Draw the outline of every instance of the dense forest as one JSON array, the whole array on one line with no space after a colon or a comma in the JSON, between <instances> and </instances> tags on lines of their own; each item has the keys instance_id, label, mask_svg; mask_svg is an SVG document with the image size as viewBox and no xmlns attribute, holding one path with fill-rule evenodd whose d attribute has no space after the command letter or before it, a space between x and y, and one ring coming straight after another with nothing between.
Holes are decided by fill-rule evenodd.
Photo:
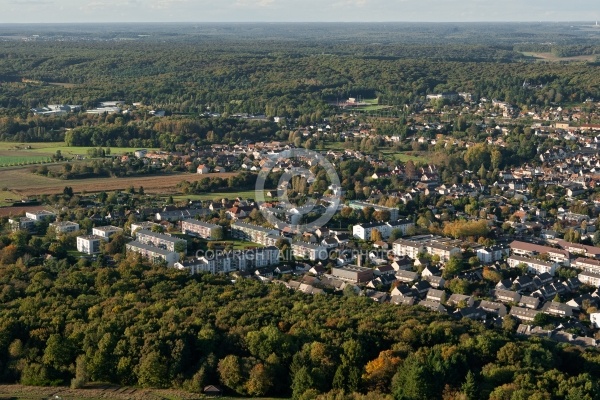
<instances>
[{"instance_id":1,"label":"dense forest","mask_svg":"<svg viewBox=\"0 0 600 400\"><path fill-rule=\"evenodd\" d=\"M3 381L36 385L65 384L80 386L91 380L147 387L178 387L198 392L206 384L220 384L231 394L262 396L291 396L295 399L315 397L318 393L388 393L399 399L477 399L481 398L592 399L600 395L596 377L600 371L600 354L596 351L567 347L542 339L522 339L513 335L514 321L507 319L503 327L487 327L479 323L439 316L424 309L378 304L349 290L340 295L307 295L291 292L283 286L242 279L234 284L224 277L205 275L190 276L177 270L146 266L135 258L127 258L112 266L81 261L72 266L65 260L48 260L42 265L25 268L22 263L6 265L0 270L1 299L3 306L0 312L0 376Z\"/></svg>"},{"instance_id":2,"label":"dense forest","mask_svg":"<svg viewBox=\"0 0 600 400\"><path fill-rule=\"evenodd\" d=\"M141 39L130 29L110 27L91 32L48 30L46 41L41 38L32 41L8 40L0 41L0 106L7 115L26 118L29 108L53 104L80 104L87 108L94 108L99 101L120 99L130 103L139 102L175 113L198 115L208 110L224 114L245 113L291 117L324 115L330 112L329 103L350 97L379 97L381 104L398 106L423 100L426 94L448 90L471 92L475 97L495 98L519 105L546 105L553 102L582 101L589 97L600 98L600 84L596 63L539 63L524 55L528 51L551 52L558 56L593 55L597 53L597 37L600 31L582 27L576 31L564 27L499 24L488 27L475 24L460 26L442 24L429 26L395 25L388 27L366 25L355 31L346 25L312 26L322 32L320 37L309 25L275 26L236 26L180 27L176 34L167 34L158 27L151 37ZM27 26L4 33L19 38L28 30ZM536 89L523 87L524 80L542 88ZM138 34L147 33L149 27L139 26ZM32 32L44 33L43 26ZM136 35L130 40L119 40Z\"/></svg>"}]
</instances>

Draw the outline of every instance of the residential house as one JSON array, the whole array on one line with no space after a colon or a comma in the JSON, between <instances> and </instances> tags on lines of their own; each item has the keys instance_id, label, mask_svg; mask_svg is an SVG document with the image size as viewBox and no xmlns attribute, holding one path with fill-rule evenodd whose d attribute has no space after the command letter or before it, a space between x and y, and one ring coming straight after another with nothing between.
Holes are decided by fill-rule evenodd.
<instances>
[{"instance_id":1,"label":"residential house","mask_svg":"<svg viewBox=\"0 0 600 400\"><path fill-rule=\"evenodd\" d=\"M454 314L455 316L459 316L461 318L468 318L474 320L485 320L486 318L486 312L483 310L479 308L473 307L465 307L457 310Z\"/></svg>"},{"instance_id":2,"label":"residential house","mask_svg":"<svg viewBox=\"0 0 600 400\"><path fill-rule=\"evenodd\" d=\"M419 281L415 283L414 283L412 287L416 294L417 295L422 297L426 295L431 288L431 286L428 282L424 281Z\"/></svg>"},{"instance_id":3,"label":"residential house","mask_svg":"<svg viewBox=\"0 0 600 400\"><path fill-rule=\"evenodd\" d=\"M438 302L431 301L425 300L423 300L418 303L418 305L429 309L432 311L435 311L441 313L447 313L447 311L445 307Z\"/></svg>"},{"instance_id":4,"label":"residential house","mask_svg":"<svg viewBox=\"0 0 600 400\"><path fill-rule=\"evenodd\" d=\"M561 317L569 317L573 316L573 308L566 304L552 301L545 303L542 309L544 313Z\"/></svg>"},{"instance_id":5,"label":"residential house","mask_svg":"<svg viewBox=\"0 0 600 400\"><path fill-rule=\"evenodd\" d=\"M426 300L430 301L434 301L439 303L443 303L445 301L446 297L445 291L432 288L429 288L428 292L427 290Z\"/></svg>"},{"instance_id":6,"label":"residential house","mask_svg":"<svg viewBox=\"0 0 600 400\"><path fill-rule=\"evenodd\" d=\"M486 312L487 313L495 315L500 317L504 317L507 313L507 309L505 305L501 303L488 301L487 300L483 300L479 303L478 308Z\"/></svg>"},{"instance_id":7,"label":"residential house","mask_svg":"<svg viewBox=\"0 0 600 400\"><path fill-rule=\"evenodd\" d=\"M415 298L413 297L393 296L391 296L390 301L391 304L398 305L402 305L411 306L415 304Z\"/></svg>"},{"instance_id":8,"label":"residential house","mask_svg":"<svg viewBox=\"0 0 600 400\"><path fill-rule=\"evenodd\" d=\"M415 294L413 290L413 289L406 285L402 284L401 284L397 286L391 291L391 295L394 296L409 297L413 297Z\"/></svg>"},{"instance_id":9,"label":"residential house","mask_svg":"<svg viewBox=\"0 0 600 400\"><path fill-rule=\"evenodd\" d=\"M503 302L514 303L518 303L522 296L518 293L513 291L498 289L496 289L494 293L496 299Z\"/></svg>"},{"instance_id":10,"label":"residential house","mask_svg":"<svg viewBox=\"0 0 600 400\"><path fill-rule=\"evenodd\" d=\"M522 321L531 322L533 322L535 318L540 312L541 311L533 310L528 308L524 308L518 307L514 306L516 307L512 307L510 311L510 315Z\"/></svg>"},{"instance_id":11,"label":"residential house","mask_svg":"<svg viewBox=\"0 0 600 400\"><path fill-rule=\"evenodd\" d=\"M437 276L441 275L441 270L438 268L434 266L429 266L429 265L425 267L421 273L421 276L424 278L432 277L433 276Z\"/></svg>"},{"instance_id":12,"label":"residential house","mask_svg":"<svg viewBox=\"0 0 600 400\"><path fill-rule=\"evenodd\" d=\"M413 260L406 256L403 256L399 257L395 257L393 262L391 264L395 271L404 270L411 270L413 266Z\"/></svg>"},{"instance_id":13,"label":"residential house","mask_svg":"<svg viewBox=\"0 0 600 400\"><path fill-rule=\"evenodd\" d=\"M447 303L450 306L457 307L460 305L471 307L474 305L474 301L473 297L465 295L454 293L456 294L453 294L448 298Z\"/></svg>"},{"instance_id":14,"label":"residential house","mask_svg":"<svg viewBox=\"0 0 600 400\"><path fill-rule=\"evenodd\" d=\"M437 289L443 289L445 284L445 281L443 277L434 275L427 275L429 276L424 276L423 279L428 282L431 286Z\"/></svg>"},{"instance_id":15,"label":"residential house","mask_svg":"<svg viewBox=\"0 0 600 400\"><path fill-rule=\"evenodd\" d=\"M397 270L395 275L397 280L402 281L400 282L411 283L417 281L417 280L419 276L417 272L405 270L399 270L398 272Z\"/></svg>"},{"instance_id":16,"label":"residential house","mask_svg":"<svg viewBox=\"0 0 600 400\"><path fill-rule=\"evenodd\" d=\"M539 307L540 303L540 299L536 297L530 296L521 296L520 300L518 301L518 305L521 307L532 309L536 309Z\"/></svg>"}]
</instances>

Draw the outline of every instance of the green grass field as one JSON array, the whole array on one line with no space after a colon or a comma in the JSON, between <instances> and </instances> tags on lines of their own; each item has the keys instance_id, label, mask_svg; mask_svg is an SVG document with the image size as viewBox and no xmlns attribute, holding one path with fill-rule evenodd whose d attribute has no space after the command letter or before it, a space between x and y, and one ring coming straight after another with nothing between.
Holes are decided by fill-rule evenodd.
<instances>
[{"instance_id":1,"label":"green grass field","mask_svg":"<svg viewBox=\"0 0 600 400\"><path fill-rule=\"evenodd\" d=\"M8 155L0 155L0 166L14 166L23 165L38 164L52 161L49 156L35 155L28 156L14 155L16 156Z\"/></svg>"},{"instance_id":2,"label":"green grass field","mask_svg":"<svg viewBox=\"0 0 600 400\"><path fill-rule=\"evenodd\" d=\"M60 150L63 156L72 155L87 155L87 151L92 148L96 148L94 146L74 147L67 146L65 142L55 142L51 143L41 142L28 143L8 142L0 142L0 152L9 151L20 153L35 155L44 155L51 156L55 154L57 150ZM110 147L111 154L118 155L130 152L133 152L140 148L126 147ZM151 151L159 149L148 148L147 150Z\"/></svg>"},{"instance_id":3,"label":"green grass field","mask_svg":"<svg viewBox=\"0 0 600 400\"><path fill-rule=\"evenodd\" d=\"M382 105L370 105L368 106L358 107L354 110L361 111L378 111L387 109L391 108L390 106Z\"/></svg>"},{"instance_id":4,"label":"green grass field","mask_svg":"<svg viewBox=\"0 0 600 400\"><path fill-rule=\"evenodd\" d=\"M13 203L21 200L21 197L9 191L4 191L0 190L0 207L5 206L9 206Z\"/></svg>"},{"instance_id":5,"label":"green grass field","mask_svg":"<svg viewBox=\"0 0 600 400\"><path fill-rule=\"evenodd\" d=\"M253 190L243 191L233 191L221 192L215 192L199 194L185 194L173 196L174 202L181 202L189 200L194 201L198 201L219 200L223 198L232 199L238 197L254 199L257 193ZM273 198L267 197L265 190L265 200L267 201ZM270 191L274 194L276 194L275 190Z\"/></svg>"},{"instance_id":6,"label":"green grass field","mask_svg":"<svg viewBox=\"0 0 600 400\"><path fill-rule=\"evenodd\" d=\"M425 163L425 164L430 162L430 160L427 156L423 155L415 155L404 153L394 153L390 155L392 155L396 161L405 162L411 160L416 163Z\"/></svg>"}]
</instances>

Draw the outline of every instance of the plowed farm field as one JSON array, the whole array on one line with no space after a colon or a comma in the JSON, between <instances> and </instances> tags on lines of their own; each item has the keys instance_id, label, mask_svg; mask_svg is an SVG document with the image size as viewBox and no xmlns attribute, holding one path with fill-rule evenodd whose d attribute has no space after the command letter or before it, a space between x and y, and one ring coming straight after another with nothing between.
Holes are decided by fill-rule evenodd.
<instances>
[{"instance_id":1,"label":"plowed farm field","mask_svg":"<svg viewBox=\"0 0 600 400\"><path fill-rule=\"evenodd\" d=\"M20 167L16 168L5 168L0 171L0 190L5 188L17 196L25 197L47 194L61 194L66 186L71 187L76 194L84 191L90 193L104 191L124 190L132 186L138 189L141 185L147 194L177 194L176 185L182 181L196 182L204 178L218 177L225 178L238 174L234 172L203 174L196 174L188 173L165 175L116 178L101 178L65 180L50 178L34 174L29 171L30 167Z\"/></svg>"}]
</instances>

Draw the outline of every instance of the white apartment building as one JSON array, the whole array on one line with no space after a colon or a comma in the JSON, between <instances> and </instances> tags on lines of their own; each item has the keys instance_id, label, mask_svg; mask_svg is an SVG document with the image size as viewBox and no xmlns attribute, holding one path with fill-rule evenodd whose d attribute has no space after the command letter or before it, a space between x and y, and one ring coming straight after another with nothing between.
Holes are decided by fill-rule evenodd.
<instances>
[{"instance_id":1,"label":"white apartment building","mask_svg":"<svg viewBox=\"0 0 600 400\"><path fill-rule=\"evenodd\" d=\"M159 226L159 224L153 222L147 221L142 221L144 222L140 222L132 223L130 228L132 236L135 238L137 231L142 230L152 230L152 227L157 226Z\"/></svg>"},{"instance_id":2,"label":"white apartment building","mask_svg":"<svg viewBox=\"0 0 600 400\"><path fill-rule=\"evenodd\" d=\"M508 265L512 268L514 268L521 264L525 264L527 266L528 272L534 274L539 275L543 273L548 273L553 276L555 275L556 271L559 267L558 263L552 261L548 262L535 259L529 258L513 255L507 259Z\"/></svg>"},{"instance_id":3,"label":"white apartment building","mask_svg":"<svg viewBox=\"0 0 600 400\"><path fill-rule=\"evenodd\" d=\"M585 284L596 287L600 287L600 273L596 272L584 271L578 274L578 279L584 284Z\"/></svg>"},{"instance_id":4,"label":"white apartment building","mask_svg":"<svg viewBox=\"0 0 600 400\"><path fill-rule=\"evenodd\" d=\"M104 240L104 238L94 235L89 235L85 236L77 236L77 249L79 252L91 255L95 254L100 253L100 242Z\"/></svg>"},{"instance_id":5,"label":"white apartment building","mask_svg":"<svg viewBox=\"0 0 600 400\"><path fill-rule=\"evenodd\" d=\"M478 249L476 253L478 258L482 264L491 264L502 259L502 258L510 256L510 247L503 245L493 245L495 246L485 247Z\"/></svg>"},{"instance_id":6,"label":"white apartment building","mask_svg":"<svg viewBox=\"0 0 600 400\"><path fill-rule=\"evenodd\" d=\"M177 247L179 242L181 247L187 248L187 240L182 239L165 234L156 233L148 230L139 230L136 234L136 238L137 242L152 246L161 249L171 252L175 252Z\"/></svg>"},{"instance_id":7,"label":"white apartment building","mask_svg":"<svg viewBox=\"0 0 600 400\"><path fill-rule=\"evenodd\" d=\"M400 221L388 222L371 223L367 224L358 224L353 226L353 237L363 240L371 240L372 231L377 230L380 232L383 239L386 239L390 237L393 230L398 229L404 236L410 227L414 227L414 222L407 220L398 220Z\"/></svg>"},{"instance_id":8,"label":"white apartment building","mask_svg":"<svg viewBox=\"0 0 600 400\"><path fill-rule=\"evenodd\" d=\"M58 233L64 234L65 233L70 233L78 231L80 228L79 224L74 222L69 221L66 221L62 222L55 222L50 224L49 226L53 228L54 228L55 232Z\"/></svg>"},{"instance_id":9,"label":"white apartment building","mask_svg":"<svg viewBox=\"0 0 600 400\"><path fill-rule=\"evenodd\" d=\"M549 259L555 263L559 263L565 266L570 266L570 255L568 251L561 249L524 242L517 241L513 241L510 245L511 250L514 255L526 257L532 257L543 254L547 254Z\"/></svg>"},{"instance_id":10,"label":"white apartment building","mask_svg":"<svg viewBox=\"0 0 600 400\"><path fill-rule=\"evenodd\" d=\"M595 273L600 274L600 260L591 259L587 258L577 258L572 264L572 266L576 268L581 269L586 272L591 272Z\"/></svg>"},{"instance_id":11,"label":"white apartment building","mask_svg":"<svg viewBox=\"0 0 600 400\"><path fill-rule=\"evenodd\" d=\"M213 224L191 219L187 219L182 221L181 225L181 229L183 233L191 236L196 236L204 239L211 240L217 238L218 232L222 230L222 227L219 225Z\"/></svg>"},{"instance_id":12,"label":"white apartment building","mask_svg":"<svg viewBox=\"0 0 600 400\"><path fill-rule=\"evenodd\" d=\"M252 249L241 251L219 253L208 256L203 256L191 262L174 264L176 268L183 269L188 269L191 274L205 272L214 274L227 273L238 270L244 271L263 268L279 264L279 249L273 246L268 247Z\"/></svg>"},{"instance_id":13,"label":"white apartment building","mask_svg":"<svg viewBox=\"0 0 600 400\"><path fill-rule=\"evenodd\" d=\"M405 239L398 239L393 244L393 251L396 256L407 256L413 259L418 258L419 253L424 253L439 257L442 262L446 262L453 256L461 254L460 248L455 245L453 241L444 239L440 237L436 237L429 235L422 236L415 236Z\"/></svg>"},{"instance_id":14,"label":"white apartment building","mask_svg":"<svg viewBox=\"0 0 600 400\"><path fill-rule=\"evenodd\" d=\"M31 219L35 221L54 221L56 218L56 214L46 210L42 210L38 211L26 212L26 217Z\"/></svg>"},{"instance_id":15,"label":"white apartment building","mask_svg":"<svg viewBox=\"0 0 600 400\"><path fill-rule=\"evenodd\" d=\"M104 226L100 227L94 227L92 230L92 234L98 236L102 238L106 241L114 234L123 232L123 229L118 227L112 226Z\"/></svg>"},{"instance_id":16,"label":"white apartment building","mask_svg":"<svg viewBox=\"0 0 600 400\"><path fill-rule=\"evenodd\" d=\"M268 236L279 235L279 230L272 228L268 228L257 225L240 222L236 222L231 225L231 231L232 237L237 239L249 241L260 244L264 245L268 244L269 240Z\"/></svg>"},{"instance_id":17,"label":"white apartment building","mask_svg":"<svg viewBox=\"0 0 600 400\"><path fill-rule=\"evenodd\" d=\"M150 260L153 262L165 261L168 267L173 267L179 259L179 253L163 249L136 241L134 241L127 244L126 247L127 252L134 252L140 254L141 256Z\"/></svg>"},{"instance_id":18,"label":"white apartment building","mask_svg":"<svg viewBox=\"0 0 600 400\"><path fill-rule=\"evenodd\" d=\"M327 259L329 254L327 248L319 244L316 244L299 241L293 241L291 247L293 256L300 258L306 258L312 261L316 261L323 260Z\"/></svg>"}]
</instances>

